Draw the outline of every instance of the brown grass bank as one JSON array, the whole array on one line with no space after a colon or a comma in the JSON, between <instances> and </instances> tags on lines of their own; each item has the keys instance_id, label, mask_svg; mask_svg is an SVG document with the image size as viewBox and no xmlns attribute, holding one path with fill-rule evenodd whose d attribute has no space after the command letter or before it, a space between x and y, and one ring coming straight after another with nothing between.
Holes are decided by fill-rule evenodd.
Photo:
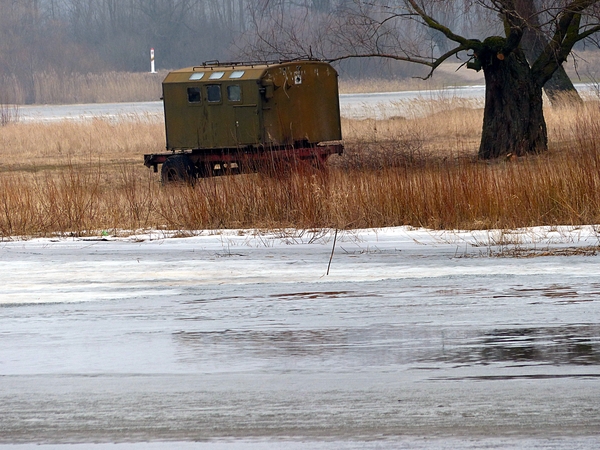
<instances>
[{"instance_id":1,"label":"brown grass bank","mask_svg":"<svg viewBox=\"0 0 600 450\"><path fill-rule=\"evenodd\" d=\"M97 103L156 101L160 99L162 90L161 84L168 71L162 71L157 74L143 73L108 72L96 74L61 73L49 71L47 72L35 72L25 78L8 75L0 77L0 104L62 104Z\"/></svg>"},{"instance_id":2,"label":"brown grass bank","mask_svg":"<svg viewBox=\"0 0 600 450\"><path fill-rule=\"evenodd\" d=\"M162 124L143 121L112 123L98 120L87 123L31 124L10 124L0 128L0 144L3 156L0 168L0 236L48 236L58 233L96 235L103 230L113 233L146 228L181 230L232 228L336 227L345 228L408 225L443 229L510 228L538 225L571 225L600 223L600 107L594 103L587 103L584 108L547 111L553 149L547 154L512 160L481 162L475 158L482 111L461 108L415 120L395 119L384 121L344 121L346 154L330 158L330 170L320 173L294 173L275 178L260 173L200 180L195 186L161 187L157 176L141 164L143 153L161 151L164 140Z\"/></svg>"}]
</instances>

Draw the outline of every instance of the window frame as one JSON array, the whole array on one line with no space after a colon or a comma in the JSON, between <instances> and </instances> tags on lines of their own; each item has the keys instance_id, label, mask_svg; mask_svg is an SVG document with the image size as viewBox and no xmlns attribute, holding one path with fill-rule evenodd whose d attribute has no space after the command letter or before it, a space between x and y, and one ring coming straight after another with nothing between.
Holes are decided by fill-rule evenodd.
<instances>
[{"instance_id":1,"label":"window frame","mask_svg":"<svg viewBox=\"0 0 600 450\"><path fill-rule=\"evenodd\" d=\"M223 101L222 88L221 84L215 84L217 83L213 84L207 84L206 87L206 98L207 104L212 105L222 104ZM218 88L219 98L218 100L210 100L210 96L209 91L210 93L211 88L215 88L216 87Z\"/></svg>"},{"instance_id":2,"label":"window frame","mask_svg":"<svg viewBox=\"0 0 600 450\"><path fill-rule=\"evenodd\" d=\"M187 100L189 105L201 105L202 103L202 90L201 86L191 86L187 87ZM196 91L193 93L197 94L197 101L192 101L192 99L191 95L192 91Z\"/></svg>"},{"instance_id":3,"label":"window frame","mask_svg":"<svg viewBox=\"0 0 600 450\"><path fill-rule=\"evenodd\" d=\"M231 84L227 86L227 98L228 102L232 103L241 104L243 101L243 94L242 85L240 84ZM230 89L232 88L237 88L238 90L238 98L236 99L232 99L230 93Z\"/></svg>"},{"instance_id":4,"label":"window frame","mask_svg":"<svg viewBox=\"0 0 600 450\"><path fill-rule=\"evenodd\" d=\"M238 80L242 78L245 74L246 71L244 70L236 70L232 72L231 72L229 76L229 79L234 80Z\"/></svg>"},{"instance_id":5,"label":"window frame","mask_svg":"<svg viewBox=\"0 0 600 450\"><path fill-rule=\"evenodd\" d=\"M216 72L211 72L211 73L208 78L208 80L220 80L224 77L225 73L224 71L214 71Z\"/></svg>"}]
</instances>

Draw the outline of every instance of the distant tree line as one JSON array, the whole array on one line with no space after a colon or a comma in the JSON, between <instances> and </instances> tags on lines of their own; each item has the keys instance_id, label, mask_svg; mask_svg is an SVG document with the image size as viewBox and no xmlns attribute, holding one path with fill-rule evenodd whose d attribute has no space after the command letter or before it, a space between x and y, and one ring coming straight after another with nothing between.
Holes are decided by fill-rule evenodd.
<instances>
[{"instance_id":1,"label":"distant tree line","mask_svg":"<svg viewBox=\"0 0 600 450\"><path fill-rule=\"evenodd\" d=\"M248 44L265 26L277 29L271 21L278 17L295 17L298 26L303 26L309 33L312 24L320 23L319 17L335 14L349 2L342 0L0 0L0 76L13 75L23 82L35 72L51 71L60 74L112 71L136 72L149 70L149 48L155 48L157 68L175 68L198 64L208 60L237 60L251 57ZM347 63L348 67L356 66L357 74L373 63ZM261 22L262 18L269 20L267 24ZM281 35L282 41L288 37Z\"/></svg>"},{"instance_id":2,"label":"distant tree line","mask_svg":"<svg viewBox=\"0 0 600 450\"><path fill-rule=\"evenodd\" d=\"M228 61L288 57L322 57L361 48L362 31L369 31L365 17L376 18L397 5L399 0L378 1L350 0L0 0L0 84L0 100L11 84L18 83L25 102L37 102L35 94L36 78L47 72L58 77L79 74L110 72L143 72L149 70L149 50L155 48L157 69L169 69L199 64L208 60ZM436 17L458 33L468 29L471 37L486 36L497 24L492 11L474 7L475 2L468 0L435 0ZM403 62L372 59L349 59L336 63L343 75L349 77L401 77L423 75L423 69ZM400 35L431 43L431 57L448 52L450 41L439 30L422 28L414 21L403 21L401 29L391 30L392 22L386 23L387 31L381 42ZM502 34L500 27L495 33ZM325 46L336 46L337 50Z\"/></svg>"},{"instance_id":3,"label":"distant tree line","mask_svg":"<svg viewBox=\"0 0 600 450\"><path fill-rule=\"evenodd\" d=\"M149 49L154 47L162 67L175 67L228 56L232 41L231 36L243 32L245 24L245 12L250 0L0 0L0 73L25 74L29 71L41 71L50 69L62 72L82 72L107 70L130 71L148 71Z\"/></svg>"}]
</instances>

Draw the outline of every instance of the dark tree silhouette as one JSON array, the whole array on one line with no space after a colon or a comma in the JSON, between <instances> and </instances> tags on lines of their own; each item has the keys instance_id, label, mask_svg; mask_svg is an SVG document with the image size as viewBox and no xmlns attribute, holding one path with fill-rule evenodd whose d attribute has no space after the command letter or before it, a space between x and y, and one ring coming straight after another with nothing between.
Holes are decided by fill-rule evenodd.
<instances>
[{"instance_id":1,"label":"dark tree silhouette","mask_svg":"<svg viewBox=\"0 0 600 450\"><path fill-rule=\"evenodd\" d=\"M548 45L549 39L543 32L540 21L539 15L540 5L538 0L516 0L515 4L517 12L520 16L524 18L528 26L524 33L521 45L529 62L534 62L542 52L545 46ZM572 102L581 103L582 100L562 65L560 65L549 80L544 84L544 91L553 105L559 105L565 102Z\"/></svg>"}]
</instances>

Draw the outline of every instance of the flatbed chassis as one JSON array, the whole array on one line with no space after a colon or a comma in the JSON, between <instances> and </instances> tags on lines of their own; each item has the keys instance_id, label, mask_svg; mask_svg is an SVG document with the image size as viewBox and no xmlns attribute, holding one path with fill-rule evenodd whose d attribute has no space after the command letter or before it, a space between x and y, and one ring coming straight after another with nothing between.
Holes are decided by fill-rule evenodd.
<instances>
[{"instance_id":1,"label":"flatbed chassis","mask_svg":"<svg viewBox=\"0 0 600 450\"><path fill-rule=\"evenodd\" d=\"M179 150L156 154L144 154L144 165L158 172L158 166L165 163L168 159L178 155L185 155L195 168L195 177L201 177L232 173L224 168L242 170L257 171L264 167L268 167L280 170L291 163L302 162L310 162L317 166L322 165L331 154L343 154L343 144L338 143L330 144L307 145L280 147L252 147L241 149L201 149Z\"/></svg>"}]
</instances>

